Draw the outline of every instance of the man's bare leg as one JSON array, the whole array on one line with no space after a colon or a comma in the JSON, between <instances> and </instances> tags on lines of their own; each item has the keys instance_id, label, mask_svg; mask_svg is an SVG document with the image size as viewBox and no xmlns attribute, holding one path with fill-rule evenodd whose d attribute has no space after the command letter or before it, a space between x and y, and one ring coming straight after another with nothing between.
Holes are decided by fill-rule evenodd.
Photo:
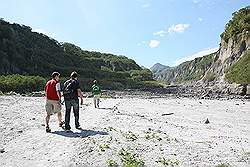
<instances>
[{"instance_id":1,"label":"man's bare leg","mask_svg":"<svg viewBox=\"0 0 250 167\"><path fill-rule=\"evenodd\" d=\"M59 126L60 127L62 123L62 116L61 112L58 112L57 114Z\"/></svg>"},{"instance_id":2,"label":"man's bare leg","mask_svg":"<svg viewBox=\"0 0 250 167\"><path fill-rule=\"evenodd\" d=\"M47 112L46 119L45 118L46 122L46 132L51 132L51 129L49 127L50 113Z\"/></svg>"},{"instance_id":3,"label":"man's bare leg","mask_svg":"<svg viewBox=\"0 0 250 167\"><path fill-rule=\"evenodd\" d=\"M46 127L49 127L50 114L50 113L47 112L46 119Z\"/></svg>"}]
</instances>

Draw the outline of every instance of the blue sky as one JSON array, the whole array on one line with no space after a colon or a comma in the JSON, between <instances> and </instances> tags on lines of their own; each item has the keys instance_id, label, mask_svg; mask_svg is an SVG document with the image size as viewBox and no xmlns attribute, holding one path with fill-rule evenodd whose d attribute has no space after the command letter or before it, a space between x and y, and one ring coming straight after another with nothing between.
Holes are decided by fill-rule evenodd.
<instances>
[{"instance_id":1,"label":"blue sky","mask_svg":"<svg viewBox=\"0 0 250 167\"><path fill-rule=\"evenodd\" d=\"M220 41L220 34L223 32L225 24L231 19L232 13L241 8L249 5L249 0L12 0L2 1L0 7L0 18L4 18L7 21L26 25L31 27L35 31L44 33L60 42L69 42L79 46L85 50L92 50L116 54L120 55L124 55L135 60L138 64L149 67L158 62L163 64L172 66L177 65L186 60L212 52L218 49Z\"/></svg>"}]
</instances>

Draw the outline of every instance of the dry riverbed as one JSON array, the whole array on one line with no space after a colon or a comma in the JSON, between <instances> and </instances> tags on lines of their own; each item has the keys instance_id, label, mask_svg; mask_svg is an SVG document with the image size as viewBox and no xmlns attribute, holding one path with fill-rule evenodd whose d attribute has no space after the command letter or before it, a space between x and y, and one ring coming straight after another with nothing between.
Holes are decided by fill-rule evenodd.
<instances>
[{"instance_id":1,"label":"dry riverbed","mask_svg":"<svg viewBox=\"0 0 250 167\"><path fill-rule=\"evenodd\" d=\"M84 100L84 104L80 109L80 122L83 130L72 129L74 133L67 133L57 126L56 117L52 116L51 123L52 133L45 133L44 120L45 111L44 106L45 101L43 97L0 96L0 166L12 167L23 167L27 166L38 167L56 167L60 166L65 167L85 166L104 167L109 165L118 166L131 163L131 164L151 167L158 166L214 166L222 164L228 164L232 166L250 166L250 101L244 100L215 100L179 98L153 98L149 99L145 98L111 98L101 99L100 109L94 109L91 97ZM74 127L74 118L72 113L71 122L71 126ZM205 124L207 118L209 123ZM63 115L65 110L63 106Z\"/></svg>"}]
</instances>

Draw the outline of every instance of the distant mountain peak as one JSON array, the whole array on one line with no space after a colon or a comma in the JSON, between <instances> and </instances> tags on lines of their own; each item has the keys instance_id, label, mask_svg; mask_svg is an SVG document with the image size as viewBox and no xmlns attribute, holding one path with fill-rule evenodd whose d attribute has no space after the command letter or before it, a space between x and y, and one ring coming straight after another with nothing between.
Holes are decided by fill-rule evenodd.
<instances>
[{"instance_id":1,"label":"distant mountain peak","mask_svg":"<svg viewBox=\"0 0 250 167\"><path fill-rule=\"evenodd\" d=\"M154 74L159 73L164 70L170 68L169 66L163 65L159 63L157 63L150 68L150 69Z\"/></svg>"}]
</instances>

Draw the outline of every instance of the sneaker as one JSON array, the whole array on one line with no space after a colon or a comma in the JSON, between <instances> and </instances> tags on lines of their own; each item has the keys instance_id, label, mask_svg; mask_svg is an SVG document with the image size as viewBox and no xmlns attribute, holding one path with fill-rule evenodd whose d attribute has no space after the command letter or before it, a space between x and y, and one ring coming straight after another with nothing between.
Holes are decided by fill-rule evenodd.
<instances>
[{"instance_id":1,"label":"sneaker","mask_svg":"<svg viewBox=\"0 0 250 167\"><path fill-rule=\"evenodd\" d=\"M60 124L59 122L59 127L62 127L65 123L63 120Z\"/></svg>"},{"instance_id":2,"label":"sneaker","mask_svg":"<svg viewBox=\"0 0 250 167\"><path fill-rule=\"evenodd\" d=\"M76 127L76 129L81 130L82 130L81 126L80 125Z\"/></svg>"},{"instance_id":3,"label":"sneaker","mask_svg":"<svg viewBox=\"0 0 250 167\"><path fill-rule=\"evenodd\" d=\"M51 130L47 125L46 130L46 132L49 133L51 132Z\"/></svg>"},{"instance_id":4,"label":"sneaker","mask_svg":"<svg viewBox=\"0 0 250 167\"><path fill-rule=\"evenodd\" d=\"M70 133L73 132L69 129L68 129L64 131L66 131L66 133Z\"/></svg>"}]
</instances>

